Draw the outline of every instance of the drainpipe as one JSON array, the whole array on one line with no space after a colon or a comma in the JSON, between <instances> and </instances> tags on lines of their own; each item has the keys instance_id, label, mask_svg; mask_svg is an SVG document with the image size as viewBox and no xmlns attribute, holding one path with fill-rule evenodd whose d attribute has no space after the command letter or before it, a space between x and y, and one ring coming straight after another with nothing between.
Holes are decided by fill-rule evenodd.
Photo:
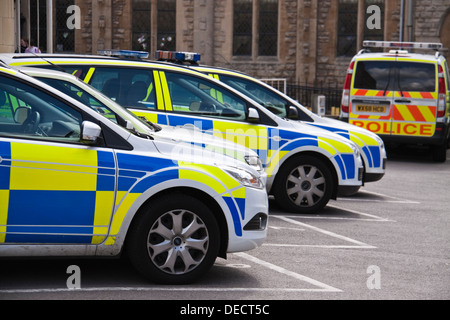
<instances>
[{"instance_id":1,"label":"drainpipe","mask_svg":"<svg viewBox=\"0 0 450 320\"><path fill-rule=\"evenodd\" d=\"M405 1L403 0L401 0L400 13L400 24L399 41L402 42L403 42L403 38L404 22L404 9Z\"/></svg>"},{"instance_id":2,"label":"drainpipe","mask_svg":"<svg viewBox=\"0 0 450 320\"><path fill-rule=\"evenodd\" d=\"M414 41L413 36L413 4L414 6L413 0L408 0L407 7L408 11L407 18L407 24L408 36L408 40L409 42L413 42Z\"/></svg>"},{"instance_id":3,"label":"drainpipe","mask_svg":"<svg viewBox=\"0 0 450 320\"><path fill-rule=\"evenodd\" d=\"M47 53L53 53L53 1L51 0L47 0L47 6L46 4L47 10L47 15L46 13L47 19L47 26L46 24L47 30Z\"/></svg>"}]
</instances>

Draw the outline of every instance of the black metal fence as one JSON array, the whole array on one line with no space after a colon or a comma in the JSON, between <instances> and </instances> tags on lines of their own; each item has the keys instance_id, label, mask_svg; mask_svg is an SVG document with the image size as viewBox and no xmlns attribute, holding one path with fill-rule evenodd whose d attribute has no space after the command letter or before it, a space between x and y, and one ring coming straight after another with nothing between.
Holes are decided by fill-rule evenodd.
<instances>
[{"instance_id":1,"label":"black metal fence","mask_svg":"<svg viewBox=\"0 0 450 320\"><path fill-rule=\"evenodd\" d=\"M315 98L321 95L325 96L326 111L326 115L338 116L341 104L342 94L342 87L335 86L335 87L324 86L320 84L311 85L306 83L287 83L286 90L286 94L292 98L300 102L304 106L309 108L313 108Z\"/></svg>"}]
</instances>

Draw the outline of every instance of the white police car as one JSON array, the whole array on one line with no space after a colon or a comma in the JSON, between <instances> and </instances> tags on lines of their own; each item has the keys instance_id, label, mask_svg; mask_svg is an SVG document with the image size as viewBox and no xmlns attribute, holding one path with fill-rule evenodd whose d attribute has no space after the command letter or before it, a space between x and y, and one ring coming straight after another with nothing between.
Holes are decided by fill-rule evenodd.
<instances>
[{"instance_id":1,"label":"white police car","mask_svg":"<svg viewBox=\"0 0 450 320\"><path fill-rule=\"evenodd\" d=\"M260 173L261 179L265 184L267 178L262 163L256 152L248 148L211 135L202 133L197 127L188 125L181 127L173 127L165 125L160 125L152 123L143 117L139 118L91 86L80 80L74 76L64 72L39 68L22 67L17 69L24 73L37 79L66 94L84 104L90 107L112 121L117 122L115 115L119 115L128 122L122 125L128 127L134 130L139 134L151 134L153 138L161 140L169 140L173 142L183 142L201 147L216 153L216 157L229 156L246 163ZM182 147L180 150L174 148L171 152L186 151Z\"/></svg>"},{"instance_id":2,"label":"white police car","mask_svg":"<svg viewBox=\"0 0 450 320\"><path fill-rule=\"evenodd\" d=\"M281 207L292 212L307 213L317 212L326 205L331 198L336 198L338 191L347 188L354 188L362 185L363 166L360 154L356 144L336 134L296 122L288 122L272 114L253 100L223 83L194 70L161 62L144 62L102 57L71 55L45 55L33 56L32 55L0 55L0 59L13 66L28 66L54 68L60 68L79 77L134 113L155 123L172 126L192 125L207 133L242 145L256 151L263 162L267 175L267 189L275 198Z\"/></svg>"},{"instance_id":3,"label":"white police car","mask_svg":"<svg viewBox=\"0 0 450 320\"><path fill-rule=\"evenodd\" d=\"M353 141L359 148L364 164L364 183L378 181L384 177L387 159L387 155L383 141L378 135L367 130L345 122L325 117L322 117L310 111L298 102L267 84L261 81L242 73L235 71L226 69L207 66L192 66L192 68L208 75L225 83L246 95L257 101L268 110L287 121L301 121L303 124L318 127L328 131L333 132Z\"/></svg>"},{"instance_id":4,"label":"white police car","mask_svg":"<svg viewBox=\"0 0 450 320\"><path fill-rule=\"evenodd\" d=\"M100 113L41 82L10 68L0 66L0 257L59 256L119 256L125 247L136 268L154 282L173 284L192 282L202 276L213 264L217 256L226 257L227 252L246 251L261 245L267 235L268 200L259 173L247 164L229 157L217 157L217 153L186 143L175 143L168 140L155 139L151 130L123 112L119 114L107 109L107 114Z\"/></svg>"}]
</instances>

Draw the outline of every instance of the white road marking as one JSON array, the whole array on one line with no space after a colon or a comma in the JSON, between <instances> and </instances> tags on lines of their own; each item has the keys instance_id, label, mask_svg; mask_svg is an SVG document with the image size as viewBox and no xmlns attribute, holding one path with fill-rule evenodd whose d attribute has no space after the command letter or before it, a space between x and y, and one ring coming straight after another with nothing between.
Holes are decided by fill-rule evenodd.
<instances>
[{"instance_id":1,"label":"white road marking","mask_svg":"<svg viewBox=\"0 0 450 320\"><path fill-rule=\"evenodd\" d=\"M260 265L272 270L291 277L301 281L306 282L322 289L319 291L334 292L342 292L342 290L333 287L313 279L294 272L260 259L246 253L240 252L242 253L235 253L233 254L248 260L252 262ZM308 289L303 289L306 290Z\"/></svg>"},{"instance_id":2,"label":"white road marking","mask_svg":"<svg viewBox=\"0 0 450 320\"><path fill-rule=\"evenodd\" d=\"M390 203L411 204L420 204L420 202L404 199L397 197L392 196L371 191L360 191L360 193L365 194L363 193L379 196L384 198L388 198L393 200L381 199L366 199L347 197L339 197L338 200L341 201L350 201L371 202L381 202Z\"/></svg>"},{"instance_id":3,"label":"white road marking","mask_svg":"<svg viewBox=\"0 0 450 320\"><path fill-rule=\"evenodd\" d=\"M356 248L374 249L375 247L354 239L341 235L316 227L282 216L272 216L272 218L276 218L287 222L293 224L301 226L332 237L352 243L356 245ZM342 248L342 246L328 246L330 245L325 246L317 245L319 246L311 245L295 245L296 246L320 247L330 247L334 248L338 247ZM273 244L264 243L263 245L269 246L293 246L293 245ZM355 248L355 246L345 246L345 248Z\"/></svg>"},{"instance_id":4,"label":"white road marking","mask_svg":"<svg viewBox=\"0 0 450 320\"><path fill-rule=\"evenodd\" d=\"M282 230L282 229L286 230L301 231L305 231L305 229L297 228L282 227L274 226L269 226L269 228L277 230Z\"/></svg>"},{"instance_id":5,"label":"white road marking","mask_svg":"<svg viewBox=\"0 0 450 320\"><path fill-rule=\"evenodd\" d=\"M333 208L345 211L359 215L364 216L371 218L372 219L356 219L359 220L371 221L388 222L394 222L396 221L380 217L375 215L369 214L354 210L340 207L341 206L337 206L328 204L327 206ZM338 219L341 217L332 217ZM345 219L347 218L343 218L341 219Z\"/></svg>"},{"instance_id":6,"label":"white road marking","mask_svg":"<svg viewBox=\"0 0 450 320\"><path fill-rule=\"evenodd\" d=\"M233 287L229 288L221 287L207 287L203 288L195 287L175 287L169 286L171 287L98 287L74 289L61 288L23 289L0 290L0 294L21 294L64 293L87 292L112 292L116 291L155 292L161 291L172 292L246 292L319 292L343 292L337 289L333 290L318 288L317 289L313 288L309 289L305 288L263 288L241 287Z\"/></svg>"}]
</instances>

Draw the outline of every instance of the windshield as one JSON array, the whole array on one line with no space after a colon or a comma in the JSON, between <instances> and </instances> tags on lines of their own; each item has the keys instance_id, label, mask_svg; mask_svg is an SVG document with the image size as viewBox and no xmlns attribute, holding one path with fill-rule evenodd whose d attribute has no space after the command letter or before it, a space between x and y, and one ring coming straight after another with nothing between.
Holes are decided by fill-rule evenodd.
<instances>
[{"instance_id":1,"label":"windshield","mask_svg":"<svg viewBox=\"0 0 450 320\"><path fill-rule=\"evenodd\" d=\"M359 61L356 66L354 85L355 89L379 90L386 91L425 92L436 92L436 68L434 64L430 63L423 63L396 61Z\"/></svg>"},{"instance_id":2,"label":"windshield","mask_svg":"<svg viewBox=\"0 0 450 320\"><path fill-rule=\"evenodd\" d=\"M275 93L268 90L256 83L242 78L238 78L230 76L224 75L220 75L220 80L230 86L251 98L268 109L270 111L276 115L283 118L287 116L287 110L288 102L284 99L279 96Z\"/></svg>"},{"instance_id":3,"label":"windshield","mask_svg":"<svg viewBox=\"0 0 450 320\"><path fill-rule=\"evenodd\" d=\"M67 81L58 79L43 77L36 77L41 81L66 94L94 110L109 120L128 130L134 134L140 136L141 133L145 135L160 130L158 126L150 123L147 121L139 118L104 95L89 85L81 81L77 84Z\"/></svg>"}]
</instances>

